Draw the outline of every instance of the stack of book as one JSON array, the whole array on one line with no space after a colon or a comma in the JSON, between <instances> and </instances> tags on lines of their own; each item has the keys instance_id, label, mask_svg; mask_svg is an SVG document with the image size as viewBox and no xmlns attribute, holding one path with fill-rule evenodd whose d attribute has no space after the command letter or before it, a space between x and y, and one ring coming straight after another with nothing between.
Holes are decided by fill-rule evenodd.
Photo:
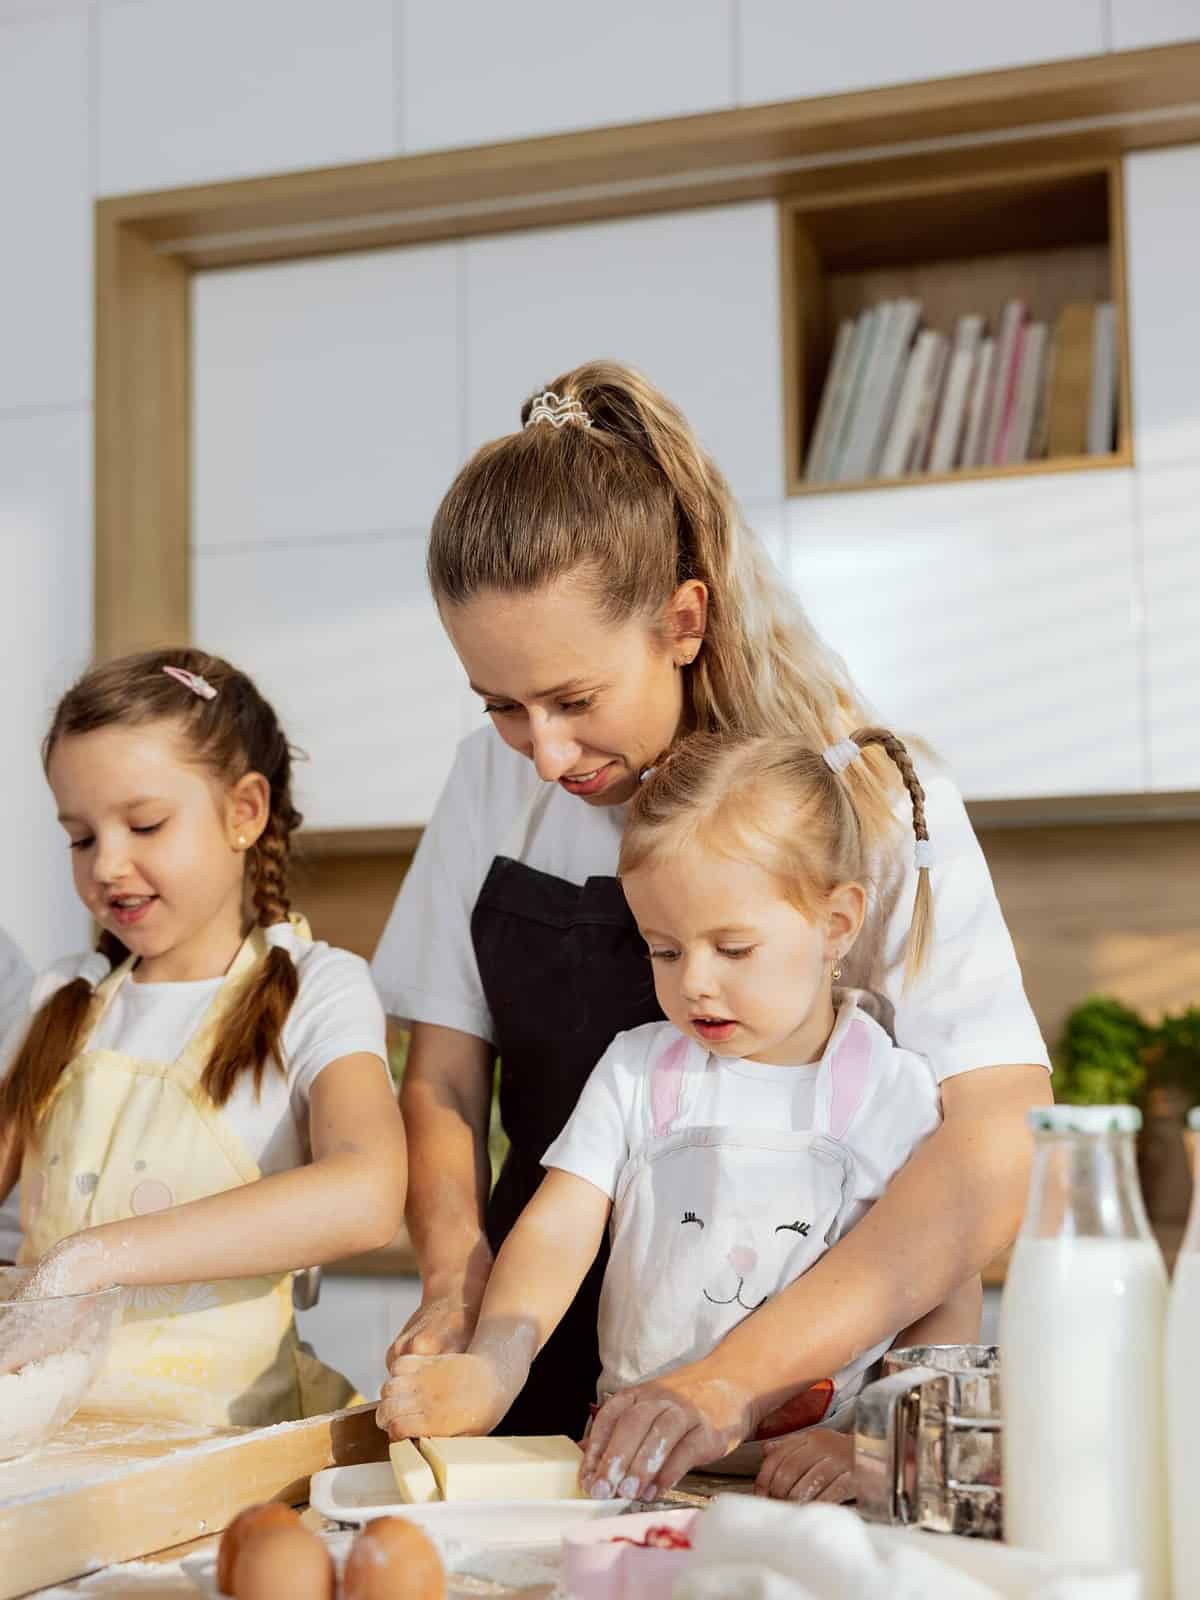
<instances>
[{"instance_id":1,"label":"stack of book","mask_svg":"<svg viewBox=\"0 0 1200 1600\"><path fill-rule=\"evenodd\" d=\"M979 314L960 317L952 335L922 325L921 303L903 298L882 303L840 324L807 456L805 478L812 484L850 482L1016 464L1053 457L1109 454L1115 447L1118 377L1117 317L1112 302L1068 304L1052 325L1031 320L1022 300L1009 300L994 329Z\"/></svg>"}]
</instances>

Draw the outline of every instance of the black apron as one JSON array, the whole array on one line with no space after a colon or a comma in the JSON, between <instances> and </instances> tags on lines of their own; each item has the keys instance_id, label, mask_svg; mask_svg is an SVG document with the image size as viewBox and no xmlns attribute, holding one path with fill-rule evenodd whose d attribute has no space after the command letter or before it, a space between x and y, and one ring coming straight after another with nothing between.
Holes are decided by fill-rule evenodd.
<instances>
[{"instance_id":1,"label":"black apron","mask_svg":"<svg viewBox=\"0 0 1200 1600\"><path fill-rule=\"evenodd\" d=\"M535 869L507 855L495 856L471 916L471 936L501 1064L500 1113L511 1146L487 1209L487 1233L496 1251L544 1176L541 1159L572 1113L587 1077L617 1033L662 1018L645 947L616 877L591 877L582 887ZM597 1334L599 1292L608 1255L607 1241L566 1315L533 1365L527 1384L495 1431L510 1434L564 1434L581 1439L595 1395L600 1368Z\"/></svg>"}]
</instances>

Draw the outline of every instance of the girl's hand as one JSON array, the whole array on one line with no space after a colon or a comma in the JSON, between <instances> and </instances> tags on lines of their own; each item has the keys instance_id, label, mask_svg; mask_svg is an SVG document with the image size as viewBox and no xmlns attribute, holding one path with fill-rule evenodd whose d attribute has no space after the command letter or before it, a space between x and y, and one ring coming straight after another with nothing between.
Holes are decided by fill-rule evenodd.
<instances>
[{"instance_id":1,"label":"girl's hand","mask_svg":"<svg viewBox=\"0 0 1200 1600\"><path fill-rule=\"evenodd\" d=\"M755 1482L755 1494L807 1503L814 1501L838 1503L855 1498L853 1436L830 1429L817 1427L767 1441L763 1445L765 1459Z\"/></svg>"},{"instance_id":2,"label":"girl's hand","mask_svg":"<svg viewBox=\"0 0 1200 1600\"><path fill-rule=\"evenodd\" d=\"M63 1239L42 1257L20 1292L18 1299L27 1300L90 1293L112 1286L117 1280L111 1259L103 1244L89 1231L81 1231Z\"/></svg>"},{"instance_id":3,"label":"girl's hand","mask_svg":"<svg viewBox=\"0 0 1200 1600\"><path fill-rule=\"evenodd\" d=\"M580 1484L585 1493L599 1500L615 1496L651 1500L670 1489L692 1468L723 1458L754 1432L755 1422L750 1394L728 1380L705 1376L700 1364L678 1370L659 1380L636 1385L613 1396L600 1407L587 1436Z\"/></svg>"},{"instance_id":4,"label":"girl's hand","mask_svg":"<svg viewBox=\"0 0 1200 1600\"><path fill-rule=\"evenodd\" d=\"M95 1291L113 1283L112 1273L105 1271L105 1255L101 1246L85 1232L65 1238L43 1257L33 1273L14 1296L14 1301L29 1303L28 1312L18 1317L6 1317L0 1327L0 1375L11 1373L31 1363L62 1352L71 1342L77 1327L78 1305L66 1297Z\"/></svg>"},{"instance_id":5,"label":"girl's hand","mask_svg":"<svg viewBox=\"0 0 1200 1600\"><path fill-rule=\"evenodd\" d=\"M402 1357L392 1365L392 1375L383 1387L376 1415L377 1424L393 1439L464 1434L479 1435L489 1433L511 1405L512 1396L493 1363L484 1356L469 1353Z\"/></svg>"}]
</instances>

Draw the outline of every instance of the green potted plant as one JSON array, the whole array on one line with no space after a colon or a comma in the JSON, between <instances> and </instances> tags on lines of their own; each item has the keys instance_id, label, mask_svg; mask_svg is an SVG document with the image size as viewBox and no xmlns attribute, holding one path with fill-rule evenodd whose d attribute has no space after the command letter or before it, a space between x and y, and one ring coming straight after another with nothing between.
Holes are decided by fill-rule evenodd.
<instances>
[{"instance_id":1,"label":"green potted plant","mask_svg":"<svg viewBox=\"0 0 1200 1600\"><path fill-rule=\"evenodd\" d=\"M1069 1013L1055 1056L1053 1083L1056 1100L1077 1104L1140 1104L1147 1073L1145 1051L1151 1036L1151 1029L1137 1012L1117 1000L1102 996L1092 996Z\"/></svg>"}]
</instances>

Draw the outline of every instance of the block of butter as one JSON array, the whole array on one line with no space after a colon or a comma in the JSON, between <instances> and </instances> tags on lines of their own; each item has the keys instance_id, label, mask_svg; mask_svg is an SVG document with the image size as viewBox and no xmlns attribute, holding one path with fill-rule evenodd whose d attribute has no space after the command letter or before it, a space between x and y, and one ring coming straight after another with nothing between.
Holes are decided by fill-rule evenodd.
<instances>
[{"instance_id":1,"label":"block of butter","mask_svg":"<svg viewBox=\"0 0 1200 1600\"><path fill-rule=\"evenodd\" d=\"M437 1481L430 1465L411 1441L406 1439L392 1443L389 1447L389 1457L401 1501L408 1504L422 1504L438 1500L440 1495Z\"/></svg>"},{"instance_id":2,"label":"block of butter","mask_svg":"<svg viewBox=\"0 0 1200 1600\"><path fill-rule=\"evenodd\" d=\"M581 1447L564 1435L550 1436L509 1436L424 1438L418 1441L419 1451L432 1468L442 1499L459 1501L581 1498L578 1476L582 1459Z\"/></svg>"}]
</instances>

